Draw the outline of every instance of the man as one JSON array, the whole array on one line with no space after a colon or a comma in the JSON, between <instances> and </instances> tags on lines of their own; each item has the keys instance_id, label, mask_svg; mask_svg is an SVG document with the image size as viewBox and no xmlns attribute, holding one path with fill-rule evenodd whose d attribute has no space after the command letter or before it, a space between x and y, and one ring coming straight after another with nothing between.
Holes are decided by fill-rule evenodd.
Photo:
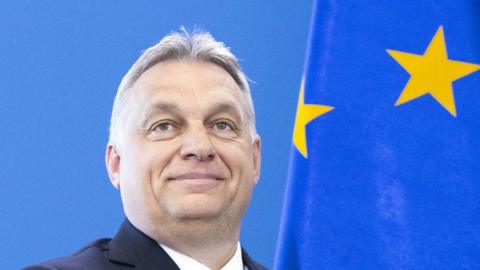
<instances>
[{"instance_id":1,"label":"man","mask_svg":"<svg viewBox=\"0 0 480 270\"><path fill-rule=\"evenodd\" d=\"M111 182L120 192L126 218L114 239L100 239L88 245L73 255L44 263L27 269L197 269L253 270L266 268L254 262L239 245L240 224L259 176L260 164L260 137L256 134L254 112L247 79L241 70L236 58L222 43L216 41L207 33L190 33L184 32L167 35L159 43L145 51L123 78L114 101L110 130L110 138L106 151L106 164Z\"/></svg>"}]
</instances>

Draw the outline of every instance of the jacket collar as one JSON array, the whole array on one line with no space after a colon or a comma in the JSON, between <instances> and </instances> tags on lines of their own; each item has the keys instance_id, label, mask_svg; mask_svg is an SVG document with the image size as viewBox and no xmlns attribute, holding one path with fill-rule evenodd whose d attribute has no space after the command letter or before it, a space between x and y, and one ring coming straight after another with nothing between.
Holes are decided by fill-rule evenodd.
<instances>
[{"instance_id":1,"label":"jacket collar","mask_svg":"<svg viewBox=\"0 0 480 270\"><path fill-rule=\"evenodd\" d=\"M130 223L128 219L125 219L118 232L109 244L110 248L108 256L111 261L122 264L133 266L137 269L165 269L180 270L173 261L159 245L156 241L152 239L136 228Z\"/></svg>"},{"instance_id":2,"label":"jacket collar","mask_svg":"<svg viewBox=\"0 0 480 270\"><path fill-rule=\"evenodd\" d=\"M157 269L180 270L174 262L155 240L152 239L133 226L128 219L125 219L116 235L109 244L109 249L108 258L113 262L134 267L139 270L144 269ZM249 270L259 270L266 269L254 261L242 247L242 258L244 265L248 267Z\"/></svg>"},{"instance_id":3,"label":"jacket collar","mask_svg":"<svg viewBox=\"0 0 480 270\"><path fill-rule=\"evenodd\" d=\"M242 258L244 266L248 266L246 267L250 270L266 270L266 268L253 260L242 246Z\"/></svg>"}]
</instances>

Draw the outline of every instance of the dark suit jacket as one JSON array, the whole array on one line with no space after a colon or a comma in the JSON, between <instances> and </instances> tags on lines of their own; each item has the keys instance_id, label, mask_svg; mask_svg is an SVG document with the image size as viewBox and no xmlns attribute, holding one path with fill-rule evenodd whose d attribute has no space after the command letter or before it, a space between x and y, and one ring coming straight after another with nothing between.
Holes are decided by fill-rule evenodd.
<instances>
[{"instance_id":1,"label":"dark suit jacket","mask_svg":"<svg viewBox=\"0 0 480 270\"><path fill-rule=\"evenodd\" d=\"M24 270L84 270L95 270L99 269L104 270L150 270L180 270L174 262L162 248L153 240L137 229L126 219L113 239L107 238L96 240L80 250L73 255L53 260L37 265L24 268ZM242 248L243 262L250 270L265 270L266 268L252 260L246 252Z\"/></svg>"}]
</instances>

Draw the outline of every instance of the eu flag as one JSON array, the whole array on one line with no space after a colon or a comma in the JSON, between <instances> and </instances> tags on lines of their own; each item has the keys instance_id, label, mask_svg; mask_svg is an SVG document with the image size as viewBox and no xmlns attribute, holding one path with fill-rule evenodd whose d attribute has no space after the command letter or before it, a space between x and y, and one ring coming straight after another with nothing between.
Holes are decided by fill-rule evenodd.
<instances>
[{"instance_id":1,"label":"eu flag","mask_svg":"<svg viewBox=\"0 0 480 270\"><path fill-rule=\"evenodd\" d=\"M285 201L274 269L480 269L480 71L480 5L480 1L427 0L423 1L351 1L319 0L314 5L304 74L300 88Z\"/></svg>"}]
</instances>

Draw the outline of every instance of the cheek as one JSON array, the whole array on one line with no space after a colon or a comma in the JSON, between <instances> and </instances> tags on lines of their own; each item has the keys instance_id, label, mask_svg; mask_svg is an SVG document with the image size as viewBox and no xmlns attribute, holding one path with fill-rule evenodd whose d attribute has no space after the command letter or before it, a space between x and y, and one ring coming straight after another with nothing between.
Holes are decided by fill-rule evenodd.
<instances>
[{"instance_id":1,"label":"cheek","mask_svg":"<svg viewBox=\"0 0 480 270\"><path fill-rule=\"evenodd\" d=\"M251 149L241 145L229 145L221 148L221 153L219 153L219 156L224 162L228 168L231 174L232 179L231 188L236 190L242 193L244 192L249 193L254 185L255 181L255 171L253 157Z\"/></svg>"},{"instance_id":2,"label":"cheek","mask_svg":"<svg viewBox=\"0 0 480 270\"><path fill-rule=\"evenodd\" d=\"M173 162L176 157L177 152L174 146L174 142L171 143L160 143L154 144L153 142L147 151L146 149L143 154L146 160L142 165L145 169L144 170L148 173L149 183L156 197L160 199L161 193L164 188L168 172L171 168Z\"/></svg>"},{"instance_id":3,"label":"cheek","mask_svg":"<svg viewBox=\"0 0 480 270\"><path fill-rule=\"evenodd\" d=\"M129 200L142 201L148 196L144 195L148 192L148 170L143 160L138 159L138 156L133 155L129 155L128 158L122 158L121 177L121 184L120 189L123 195Z\"/></svg>"},{"instance_id":4,"label":"cheek","mask_svg":"<svg viewBox=\"0 0 480 270\"><path fill-rule=\"evenodd\" d=\"M136 192L151 193L152 187L159 182L154 180L159 178L159 175L163 169L166 162L165 156L164 156L162 151L148 145L138 146L133 149L124 156L121 161L122 165L120 170L129 189L138 190Z\"/></svg>"}]
</instances>

